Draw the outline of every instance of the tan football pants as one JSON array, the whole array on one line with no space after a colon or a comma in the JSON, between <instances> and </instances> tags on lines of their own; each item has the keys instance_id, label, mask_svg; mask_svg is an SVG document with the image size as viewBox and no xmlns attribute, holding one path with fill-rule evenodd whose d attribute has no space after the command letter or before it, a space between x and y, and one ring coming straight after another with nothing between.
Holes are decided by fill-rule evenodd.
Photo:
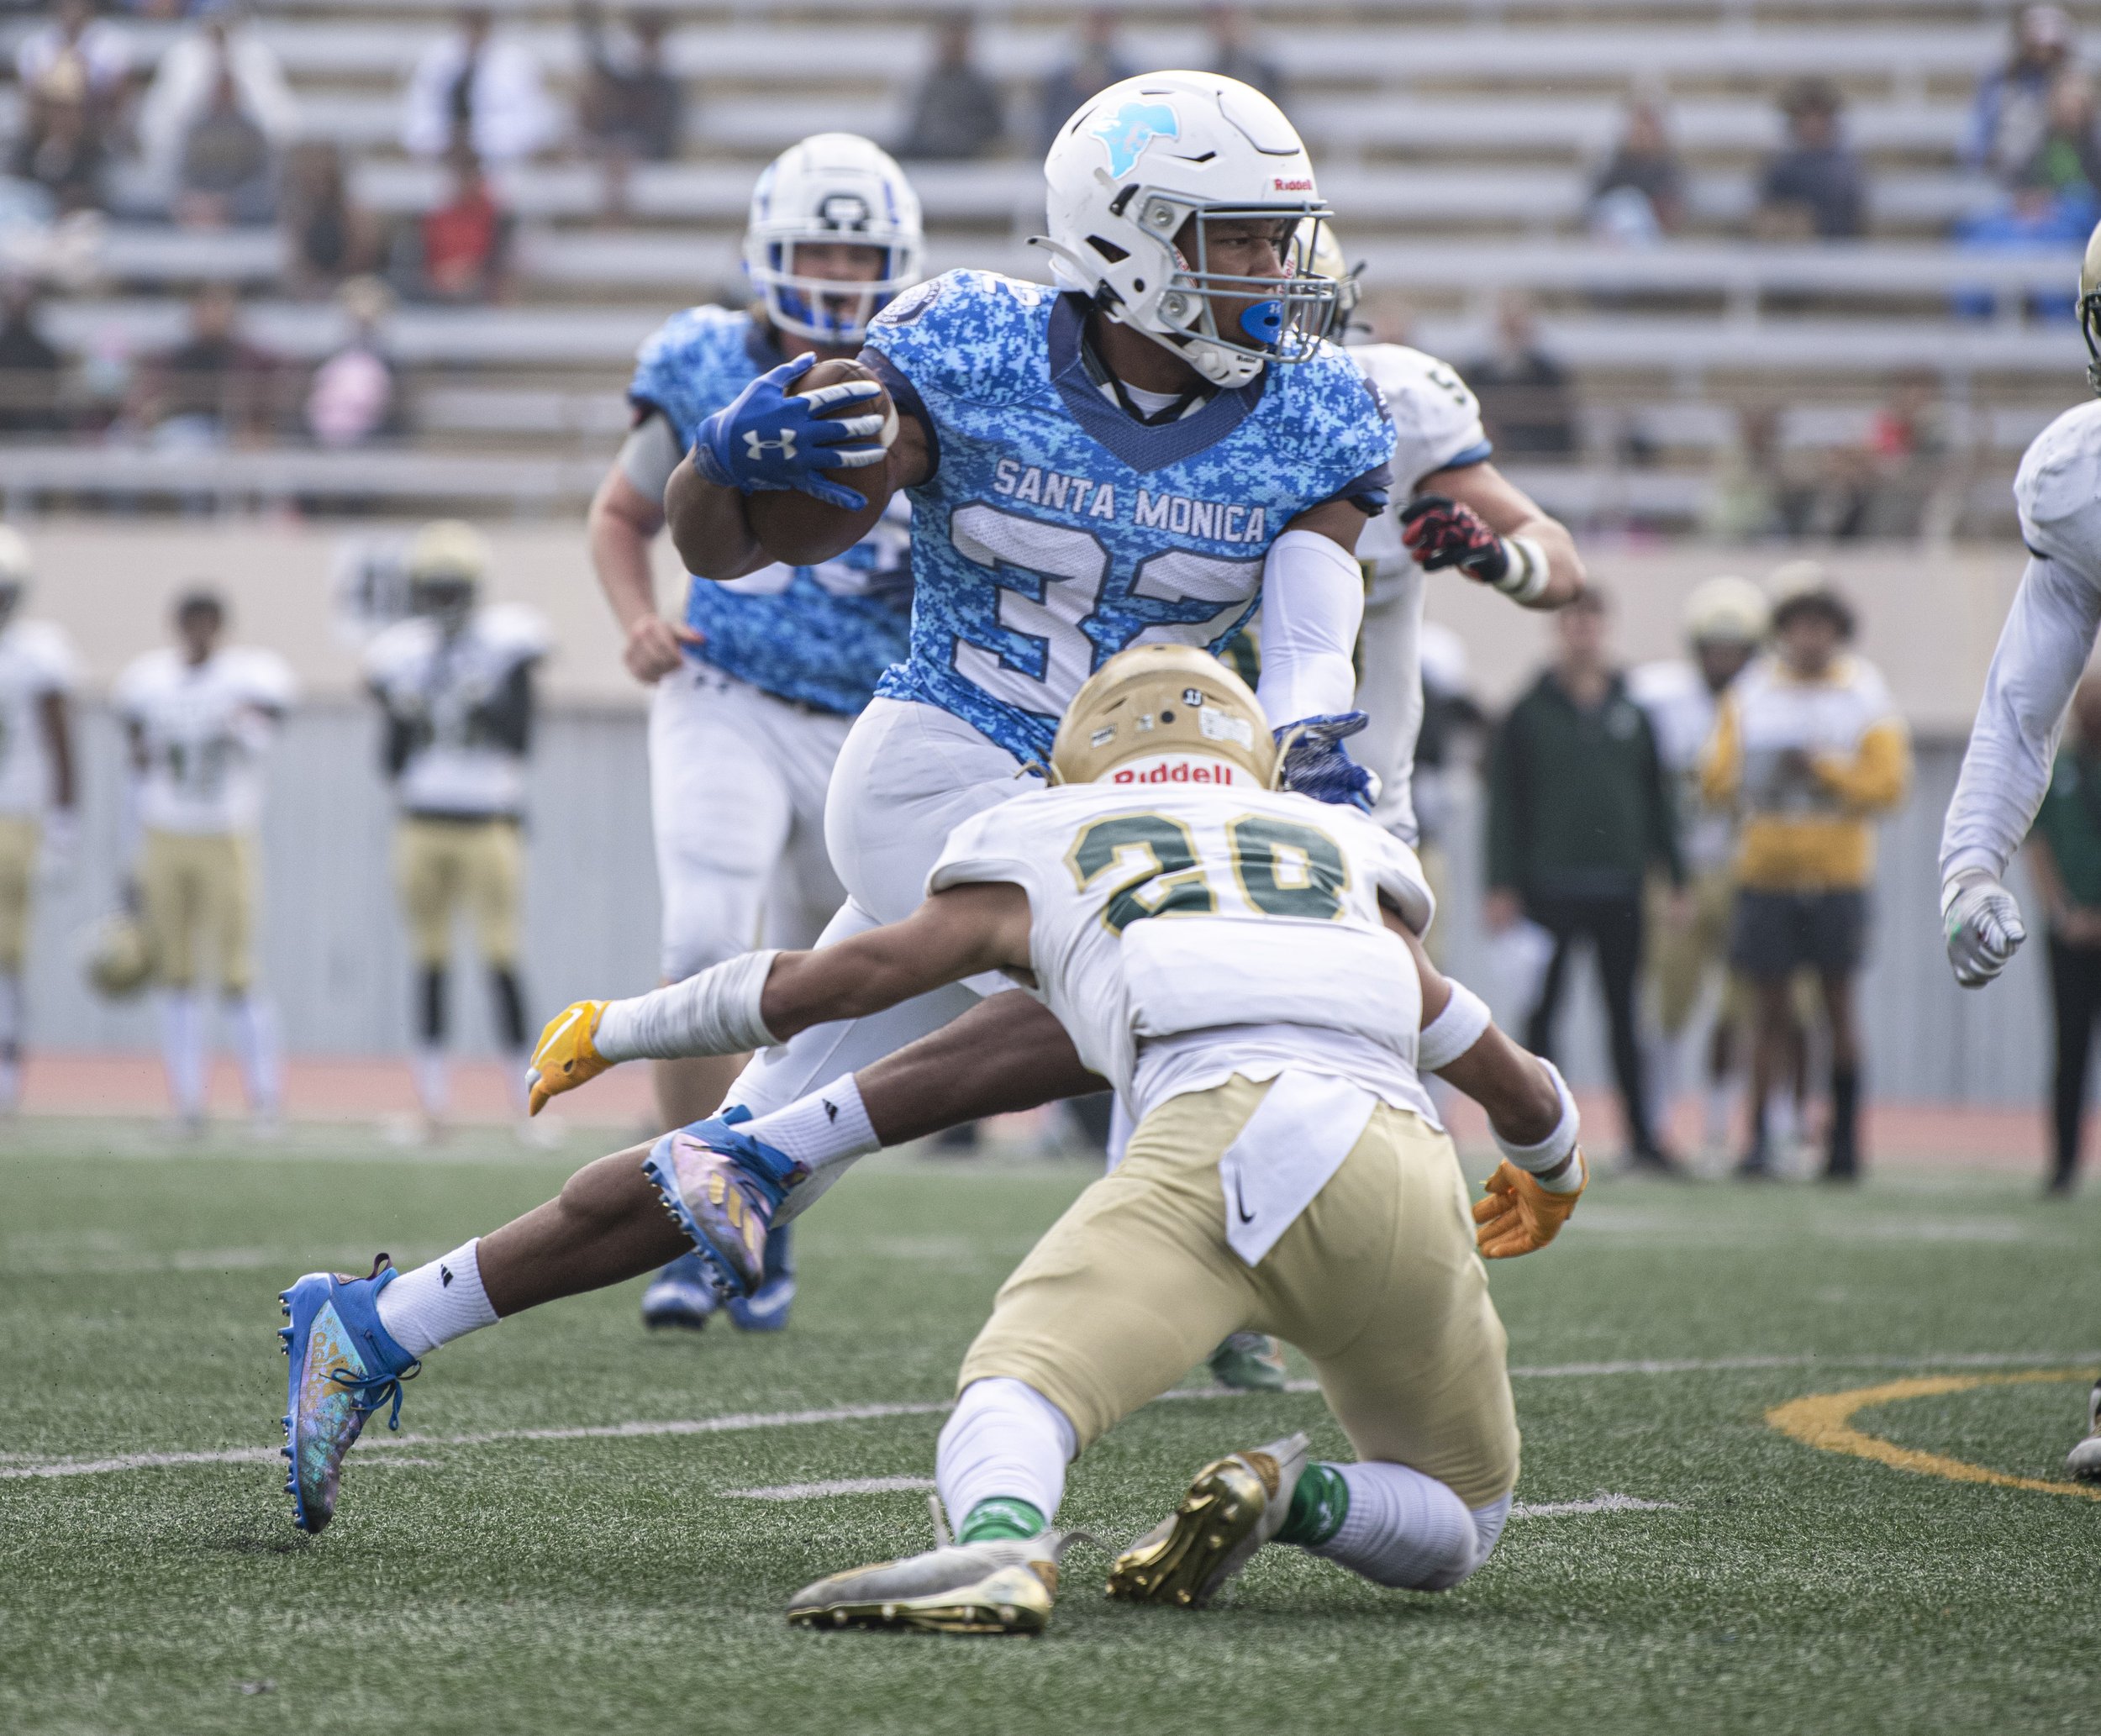
<instances>
[{"instance_id":1,"label":"tan football pants","mask_svg":"<svg viewBox=\"0 0 2101 1736\"><path fill-rule=\"evenodd\" d=\"M1451 1140L1411 1113L1381 1105L1340 1169L1257 1266L1250 1270L1227 1244L1219 1159L1270 1088L1237 1076L1219 1087L1169 1099L1138 1126L1120 1167L1089 1186L1007 1280L959 1375L958 1391L982 1377L1022 1380L1063 1410L1084 1449L1124 1417L1172 1386L1231 1331L1265 1331L1298 1346L1312 1361L1324 1395L1360 1458L1404 1464L1446 1483L1473 1509L1511 1492L1519 1469L1519 1437L1505 1362L1506 1339L1474 1244L1466 1189Z\"/></svg>"},{"instance_id":2,"label":"tan football pants","mask_svg":"<svg viewBox=\"0 0 2101 1736\"><path fill-rule=\"evenodd\" d=\"M519 950L518 922L523 875L523 849L519 823L509 818L458 821L405 817L399 822L395 839L394 864L398 892L410 927L414 960L425 968L443 967L450 960L453 913L462 905L469 912L480 956L488 964L506 968L515 966Z\"/></svg>"},{"instance_id":3,"label":"tan football pants","mask_svg":"<svg viewBox=\"0 0 2101 1736\"><path fill-rule=\"evenodd\" d=\"M0 974L18 975L23 967L34 876L41 839L39 820L31 815L0 815Z\"/></svg>"},{"instance_id":4,"label":"tan football pants","mask_svg":"<svg viewBox=\"0 0 2101 1736\"><path fill-rule=\"evenodd\" d=\"M1710 971L1728 971L1728 944L1735 891L1734 873L1726 866L1699 871L1690 882L1693 911L1690 923L1682 929L1672 927L1667 913L1670 888L1658 884L1650 888L1646 944L1658 1025L1665 1036L1674 1039L1685 1030L1697 1010ZM1733 984L1725 984L1723 1017L1732 1019L1740 1010Z\"/></svg>"},{"instance_id":5,"label":"tan football pants","mask_svg":"<svg viewBox=\"0 0 2101 1736\"><path fill-rule=\"evenodd\" d=\"M166 986L186 990L196 983L201 943L208 937L216 953L214 976L223 992L244 993L253 981L252 926L255 897L255 839L247 834L186 834L149 829L145 834L140 875L144 918L155 962L155 981Z\"/></svg>"}]
</instances>

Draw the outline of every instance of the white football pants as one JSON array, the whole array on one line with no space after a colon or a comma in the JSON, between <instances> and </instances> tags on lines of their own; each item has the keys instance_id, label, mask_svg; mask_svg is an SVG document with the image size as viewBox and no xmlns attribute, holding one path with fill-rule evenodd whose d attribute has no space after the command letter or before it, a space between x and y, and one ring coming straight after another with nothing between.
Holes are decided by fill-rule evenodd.
<instances>
[{"instance_id":1,"label":"white football pants","mask_svg":"<svg viewBox=\"0 0 2101 1736\"><path fill-rule=\"evenodd\" d=\"M877 698L854 723L835 765L824 820L831 862L849 895L818 943L824 945L908 915L924 899L926 878L954 828L979 812L1043 786L1036 774L1022 776L1013 756L968 724L935 706ZM872 1063L950 1022L983 996L1014 986L998 973L986 973L863 1018L809 1027L782 1046L763 1051L744 1070L724 1100L763 1115L784 1107L810 1090Z\"/></svg>"},{"instance_id":2,"label":"white football pants","mask_svg":"<svg viewBox=\"0 0 2101 1736\"><path fill-rule=\"evenodd\" d=\"M824 809L831 773L853 719L803 708L691 660L656 687L650 709L649 747L653 826L662 908L661 975L674 982L760 944L798 949L810 945L845 898L824 847Z\"/></svg>"}]
</instances>

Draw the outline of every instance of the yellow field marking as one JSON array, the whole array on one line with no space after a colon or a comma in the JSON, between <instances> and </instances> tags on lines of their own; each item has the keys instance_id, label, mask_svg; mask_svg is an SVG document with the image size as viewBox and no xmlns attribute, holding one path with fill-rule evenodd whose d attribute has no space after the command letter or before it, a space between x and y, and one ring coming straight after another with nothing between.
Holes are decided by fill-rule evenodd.
<instances>
[{"instance_id":1,"label":"yellow field marking","mask_svg":"<svg viewBox=\"0 0 2101 1736\"><path fill-rule=\"evenodd\" d=\"M1962 1375L1909 1378L1839 1392L1806 1396L1772 1408L1765 1415L1769 1426L1814 1449L1867 1459L1906 1471L1961 1482L1979 1483L2101 1501L2101 1486L2019 1476L1954 1458L1907 1448L1852 1427L1851 1419L1861 1409L1904 1400L1955 1393L1987 1386L2093 1380L2092 1370L2068 1369L2004 1374Z\"/></svg>"}]
</instances>

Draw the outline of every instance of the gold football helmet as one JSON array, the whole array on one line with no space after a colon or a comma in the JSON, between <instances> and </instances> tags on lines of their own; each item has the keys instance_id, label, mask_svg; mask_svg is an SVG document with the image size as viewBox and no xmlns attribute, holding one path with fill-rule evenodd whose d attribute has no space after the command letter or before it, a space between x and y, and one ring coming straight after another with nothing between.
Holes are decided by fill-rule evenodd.
<instances>
[{"instance_id":1,"label":"gold football helmet","mask_svg":"<svg viewBox=\"0 0 2101 1736\"><path fill-rule=\"evenodd\" d=\"M1752 581L1739 576L1725 575L1709 579L1695 587L1687 599L1684 618L1687 638L1693 644L1756 645L1765 638L1769 624L1769 606L1765 593Z\"/></svg>"},{"instance_id":2,"label":"gold football helmet","mask_svg":"<svg viewBox=\"0 0 2101 1736\"><path fill-rule=\"evenodd\" d=\"M121 910L106 918L91 931L86 966L91 986L102 996L114 1000L126 999L145 987L153 974L154 960L150 935L137 917Z\"/></svg>"},{"instance_id":3,"label":"gold football helmet","mask_svg":"<svg viewBox=\"0 0 2101 1736\"><path fill-rule=\"evenodd\" d=\"M2082 333L2090 358L2087 371L2092 389L2101 395L2101 224L2098 224L2090 235L2083 260L2077 308Z\"/></svg>"},{"instance_id":4,"label":"gold football helmet","mask_svg":"<svg viewBox=\"0 0 2101 1736\"><path fill-rule=\"evenodd\" d=\"M434 616L447 625L457 625L471 610L479 586L490 564L489 544L480 531L465 521L448 519L427 523L413 538L406 557L412 612Z\"/></svg>"},{"instance_id":5,"label":"gold football helmet","mask_svg":"<svg viewBox=\"0 0 2101 1736\"><path fill-rule=\"evenodd\" d=\"M1226 762L1263 787L1274 786L1278 760L1270 727L1252 690L1219 660L1197 647L1165 644L1134 646L1111 658L1082 686L1061 721L1053 747L1049 777L1054 784L1077 784L1106 781L1132 760L1164 755L1188 760L1182 776L1162 775L1161 782L1208 782L1201 762Z\"/></svg>"},{"instance_id":6,"label":"gold football helmet","mask_svg":"<svg viewBox=\"0 0 2101 1736\"><path fill-rule=\"evenodd\" d=\"M1310 253L1307 261L1313 274L1334 280L1339 286L1336 299L1327 309L1318 334L1337 345L1344 344L1363 292L1360 278L1363 266L1350 267L1331 224L1309 220L1299 226L1300 250L1304 253L1310 240Z\"/></svg>"}]
</instances>

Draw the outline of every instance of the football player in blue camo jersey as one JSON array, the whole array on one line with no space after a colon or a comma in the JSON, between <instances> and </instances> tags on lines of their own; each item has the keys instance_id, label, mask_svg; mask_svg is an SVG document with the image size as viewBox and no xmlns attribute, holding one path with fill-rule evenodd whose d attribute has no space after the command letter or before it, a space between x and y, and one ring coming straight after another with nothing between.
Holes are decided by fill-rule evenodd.
<instances>
[{"instance_id":1,"label":"football player in blue camo jersey","mask_svg":"<svg viewBox=\"0 0 2101 1736\"><path fill-rule=\"evenodd\" d=\"M763 930L771 943L807 945L845 899L824 848L822 808L832 769L848 729L887 665L905 655L909 608L908 509L903 500L856 541L818 565L765 565L727 583L692 578L677 622L657 613L650 548L664 525L663 488L704 420L790 356L847 357L859 351L872 318L919 276L922 230L919 201L894 160L866 139L825 133L798 143L764 171L753 192L744 251L758 303L749 311L700 305L675 315L642 346L629 394L635 423L590 509L589 534L595 571L625 637L624 664L652 688L650 742L653 822L662 907L662 976L675 981L745 950ZM713 1113L740 1064L736 1059L659 1062L655 1081L662 1126L677 1126ZM650 1326L703 1326L718 1301L690 1260L670 1266L644 1295L642 1317ZM765 1329L785 1325L794 1289L786 1232L771 1247L767 1283L731 1310L739 1326Z\"/></svg>"},{"instance_id":2,"label":"football player in blue camo jersey","mask_svg":"<svg viewBox=\"0 0 2101 1736\"><path fill-rule=\"evenodd\" d=\"M898 919L915 905L946 835L971 815L1038 786L1057 719L1088 674L1127 644L1172 640L1215 650L1260 612L1262 708L1279 725L1287 783L1308 794L1368 806L1372 781L1342 745L1364 719L1351 708L1363 583L1353 555L1359 531L1386 508L1394 432L1377 387L1321 336L1339 285L1310 269L1307 243L1328 217L1303 145L1274 103L1231 78L1175 71L1122 82L1091 100L1061 129L1045 163L1055 288L977 271L953 271L898 298L872 326L861 360L872 377L792 394L792 376L762 381L709 421L666 494L673 539L697 570L728 579L769 560L768 545L805 557L850 544L902 489L912 501L915 589L911 656L887 676L843 750L825 820L834 862L850 895L828 939ZM872 1121L853 1071L940 1030L913 1118L923 1127L1097 1087L1044 1007L991 974L865 1019L814 1030L755 1060L731 1089L728 1112L678 1136L723 1153L723 1204L742 1224L787 1220L856 1156L902 1130ZM756 1278L725 1223L720 1271L733 1293Z\"/></svg>"}]
</instances>

